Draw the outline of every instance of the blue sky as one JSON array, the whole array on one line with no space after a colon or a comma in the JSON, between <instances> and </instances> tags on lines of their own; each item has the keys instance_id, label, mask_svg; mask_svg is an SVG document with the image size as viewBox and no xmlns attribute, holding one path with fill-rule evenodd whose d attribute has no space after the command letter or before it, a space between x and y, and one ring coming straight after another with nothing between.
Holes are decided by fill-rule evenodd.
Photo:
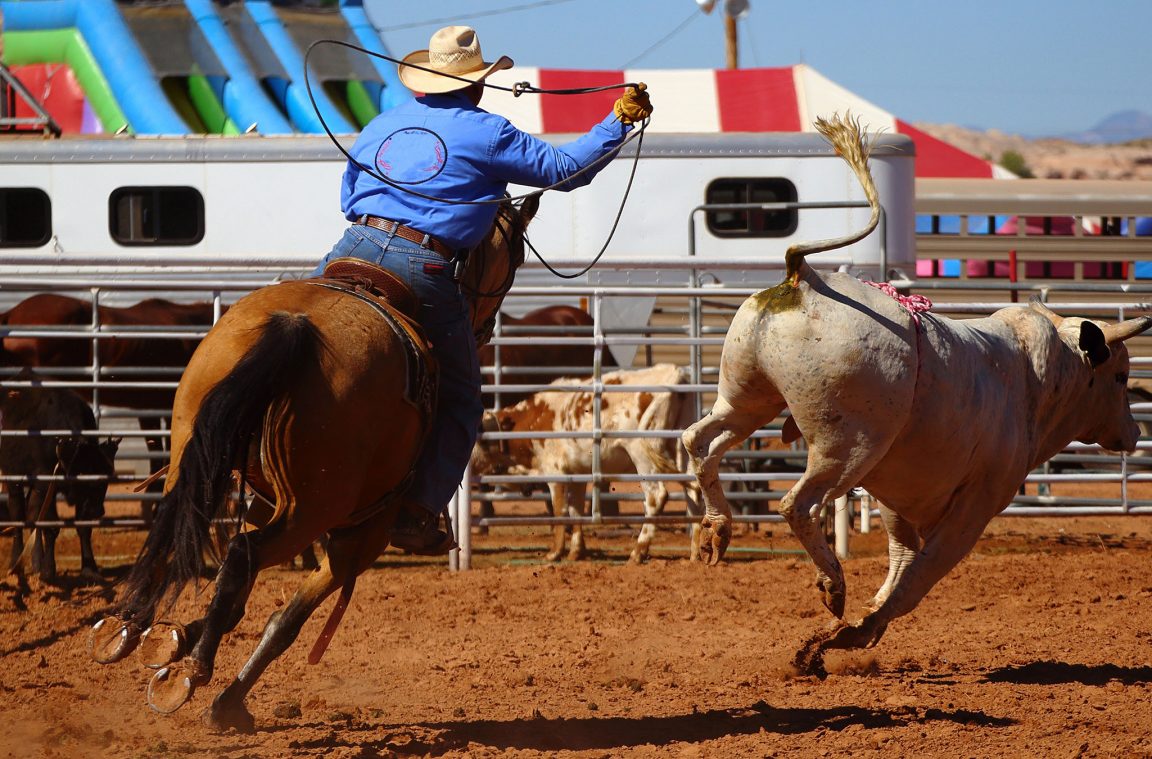
<instances>
[{"instance_id":1,"label":"blue sky","mask_svg":"<svg viewBox=\"0 0 1152 759\"><path fill-rule=\"evenodd\" d=\"M1129 109L1152 113L1152 0L968 0L964 3L938 0L749 0L750 12L739 24L740 67L808 64L833 81L907 121L956 124L1036 136L1084 131L1112 113ZM416 4L408 0L363 0L368 13L396 57L425 46L437 27L460 22L477 28L487 58L506 53L522 65L556 68L719 68L725 65L724 25L719 5L709 16L698 11L695 0L440 0ZM673 93L652 92L654 104ZM684 28L661 44L656 44L683 24Z\"/></svg>"}]
</instances>

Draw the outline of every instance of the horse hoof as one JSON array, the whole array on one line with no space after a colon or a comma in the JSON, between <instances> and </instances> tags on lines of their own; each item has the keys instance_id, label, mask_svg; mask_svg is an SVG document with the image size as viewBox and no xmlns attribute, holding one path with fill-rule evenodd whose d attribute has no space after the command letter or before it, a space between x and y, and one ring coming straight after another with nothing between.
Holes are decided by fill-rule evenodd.
<instances>
[{"instance_id":1,"label":"horse hoof","mask_svg":"<svg viewBox=\"0 0 1152 759\"><path fill-rule=\"evenodd\" d=\"M93 626L89 638L89 652L94 660L102 664L109 664L121 661L135 649L140 641L140 634L135 626L116 617L109 616L102 619Z\"/></svg>"},{"instance_id":2,"label":"horse hoof","mask_svg":"<svg viewBox=\"0 0 1152 759\"><path fill-rule=\"evenodd\" d=\"M155 623L142 634L138 651L138 657L142 666L151 669L158 669L180 659L186 652L187 637L184 628L177 623L163 620Z\"/></svg>"},{"instance_id":3,"label":"horse hoof","mask_svg":"<svg viewBox=\"0 0 1152 759\"><path fill-rule=\"evenodd\" d=\"M158 670L150 681L147 690L147 702L150 708L159 713L166 714L174 712L190 700L195 690L191 676L185 672L183 667L166 667Z\"/></svg>"},{"instance_id":4,"label":"horse hoof","mask_svg":"<svg viewBox=\"0 0 1152 759\"><path fill-rule=\"evenodd\" d=\"M218 696L211 706L204 711L201 718L203 723L212 730L220 732L226 732L230 730L248 734L255 732L255 720L243 705L224 706Z\"/></svg>"}]
</instances>

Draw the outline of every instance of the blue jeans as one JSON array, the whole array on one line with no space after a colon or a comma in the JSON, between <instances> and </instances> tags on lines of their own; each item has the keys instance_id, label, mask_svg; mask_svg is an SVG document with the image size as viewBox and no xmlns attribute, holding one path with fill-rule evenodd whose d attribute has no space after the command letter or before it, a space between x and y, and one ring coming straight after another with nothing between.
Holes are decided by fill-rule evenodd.
<instances>
[{"instance_id":1,"label":"blue jeans","mask_svg":"<svg viewBox=\"0 0 1152 759\"><path fill-rule=\"evenodd\" d=\"M443 513L455 492L466 468L478 434L483 408L480 391L481 377L467 301L453 277L453 264L434 252L405 239L372 227L353 224L311 274L319 277L328 261L342 257L355 257L377 264L399 276L411 286L419 303L417 319L424 330L439 367L437 402L424 450L418 460L409 494L412 500L434 514Z\"/></svg>"}]
</instances>

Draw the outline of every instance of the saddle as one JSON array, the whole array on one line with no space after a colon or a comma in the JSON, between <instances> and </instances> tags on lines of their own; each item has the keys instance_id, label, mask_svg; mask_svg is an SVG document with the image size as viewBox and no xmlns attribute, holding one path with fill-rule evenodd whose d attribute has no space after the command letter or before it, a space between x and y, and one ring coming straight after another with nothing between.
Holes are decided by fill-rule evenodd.
<instances>
[{"instance_id":1,"label":"saddle","mask_svg":"<svg viewBox=\"0 0 1152 759\"><path fill-rule=\"evenodd\" d=\"M351 257L340 257L329 262L323 271L323 278L345 283L362 289L381 298L411 321L415 320L418 303L414 293L409 285L392 272L365 260Z\"/></svg>"},{"instance_id":2,"label":"saddle","mask_svg":"<svg viewBox=\"0 0 1152 759\"><path fill-rule=\"evenodd\" d=\"M421 412L426 437L436 400L437 368L426 338L415 318L418 307L418 300L409 285L390 271L362 259L343 257L332 261L325 267L322 277L304 280L315 285L344 292L372 306L392 329L405 347L406 379L404 398ZM263 525L275 516L275 498L272 487L263 476L259 446L252 442L240 478L250 488L254 496L247 506L245 521L251 525ZM397 493L403 491L411 477L410 471L399 487L349 516L351 523L357 524L372 516L387 505Z\"/></svg>"}]
</instances>

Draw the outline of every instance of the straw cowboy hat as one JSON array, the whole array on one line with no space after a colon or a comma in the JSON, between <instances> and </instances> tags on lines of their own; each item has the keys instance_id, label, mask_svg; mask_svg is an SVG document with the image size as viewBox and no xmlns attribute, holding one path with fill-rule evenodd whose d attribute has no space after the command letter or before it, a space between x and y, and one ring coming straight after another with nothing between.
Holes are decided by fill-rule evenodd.
<instances>
[{"instance_id":1,"label":"straw cowboy hat","mask_svg":"<svg viewBox=\"0 0 1152 759\"><path fill-rule=\"evenodd\" d=\"M472 83L482 81L495 71L511 68L515 64L511 58L502 55L496 62L484 61L475 30L466 26L449 26L434 32L429 43L429 49L415 51L406 56L398 68L399 77L402 83L412 91L424 93L444 93L466 88ZM406 64L412 64L431 70L426 71ZM446 77L436 72L452 75Z\"/></svg>"}]
</instances>

